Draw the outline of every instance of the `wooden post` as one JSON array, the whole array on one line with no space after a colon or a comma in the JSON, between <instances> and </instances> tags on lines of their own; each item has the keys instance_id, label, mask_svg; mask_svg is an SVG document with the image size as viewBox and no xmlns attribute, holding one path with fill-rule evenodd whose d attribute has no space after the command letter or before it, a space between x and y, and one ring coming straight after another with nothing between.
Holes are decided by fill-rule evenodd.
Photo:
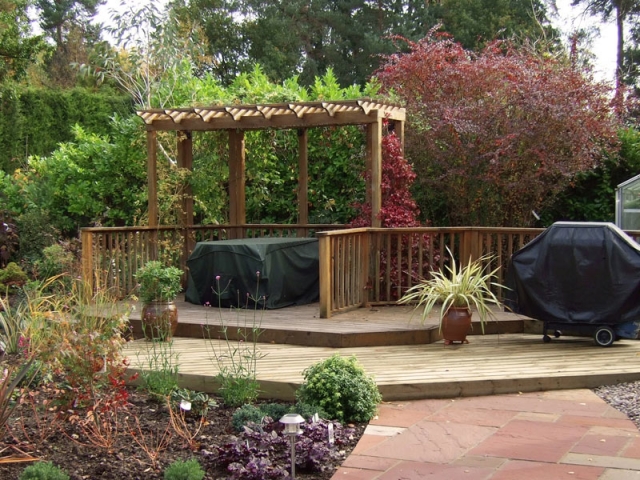
<instances>
[{"instance_id":1,"label":"wooden post","mask_svg":"<svg viewBox=\"0 0 640 480\"><path fill-rule=\"evenodd\" d=\"M192 132L188 131L180 132L177 133L177 163L179 168L188 170L191 172L193 168ZM182 210L181 215L183 226L193 226L193 199L191 186L188 181L183 185L182 192Z\"/></svg>"},{"instance_id":2,"label":"wooden post","mask_svg":"<svg viewBox=\"0 0 640 480\"><path fill-rule=\"evenodd\" d=\"M371 216L371 224L373 228L381 228L381 222L379 216L381 208L381 192L382 170L382 153L381 149L382 133L382 122L379 117L376 123L367 124L367 151L370 155L371 173L371 205L372 209Z\"/></svg>"},{"instance_id":3,"label":"wooden post","mask_svg":"<svg viewBox=\"0 0 640 480\"><path fill-rule=\"evenodd\" d=\"M369 306L369 293L370 288L369 283L370 274L369 276L371 250L370 246L371 240L371 233L367 231L367 232L360 235L361 241L361 266L362 270L360 273L361 277L362 295L363 295L362 299L361 306L365 308Z\"/></svg>"},{"instance_id":4,"label":"wooden post","mask_svg":"<svg viewBox=\"0 0 640 480\"><path fill-rule=\"evenodd\" d=\"M155 131L147 131L147 149L148 153L147 162L148 188L148 223L150 227L158 227L159 221L157 191L157 140ZM158 256L158 233L157 230L149 233L149 260L157 260Z\"/></svg>"},{"instance_id":5,"label":"wooden post","mask_svg":"<svg viewBox=\"0 0 640 480\"><path fill-rule=\"evenodd\" d=\"M230 224L234 226L243 225L246 223L245 201L245 160L244 137L244 131L232 129L227 131L229 132L229 214ZM232 229L229 235L230 238L237 238L236 229Z\"/></svg>"},{"instance_id":6,"label":"wooden post","mask_svg":"<svg viewBox=\"0 0 640 480\"><path fill-rule=\"evenodd\" d=\"M299 152L298 161L299 176L297 197L298 205L298 223L304 225L308 225L308 139L308 133L307 129L298 129L298 148ZM297 237L306 236L306 229L298 229L297 233Z\"/></svg>"},{"instance_id":7,"label":"wooden post","mask_svg":"<svg viewBox=\"0 0 640 480\"><path fill-rule=\"evenodd\" d=\"M189 255L195 247L195 239L192 233L193 219L193 196L190 181L186 181L182 186L181 211L181 219L183 235L183 250L180 267L184 271L186 271L186 262ZM177 131L177 163L179 168L193 172L193 144L191 131ZM187 277L184 273L182 281L185 287L187 283Z\"/></svg>"},{"instance_id":8,"label":"wooden post","mask_svg":"<svg viewBox=\"0 0 640 480\"><path fill-rule=\"evenodd\" d=\"M320 290L319 295L320 318L330 318L332 306L332 266L331 237L323 233L318 233L319 249L319 286Z\"/></svg>"},{"instance_id":9,"label":"wooden post","mask_svg":"<svg viewBox=\"0 0 640 480\"><path fill-rule=\"evenodd\" d=\"M81 231L82 260L82 272L83 284L85 289L85 293L89 295L87 298L91 298L96 289L95 278L96 274L95 269L93 251L93 236L91 232L83 228Z\"/></svg>"},{"instance_id":10,"label":"wooden post","mask_svg":"<svg viewBox=\"0 0 640 480\"><path fill-rule=\"evenodd\" d=\"M157 179L157 154L156 131L147 131L147 164L148 186L148 222L149 226L154 227L158 226L158 218Z\"/></svg>"},{"instance_id":11,"label":"wooden post","mask_svg":"<svg viewBox=\"0 0 640 480\"><path fill-rule=\"evenodd\" d=\"M403 121L396 121L395 124L395 128L396 134L399 140L403 154L404 154L404 150L405 132L404 133L405 122Z\"/></svg>"}]
</instances>

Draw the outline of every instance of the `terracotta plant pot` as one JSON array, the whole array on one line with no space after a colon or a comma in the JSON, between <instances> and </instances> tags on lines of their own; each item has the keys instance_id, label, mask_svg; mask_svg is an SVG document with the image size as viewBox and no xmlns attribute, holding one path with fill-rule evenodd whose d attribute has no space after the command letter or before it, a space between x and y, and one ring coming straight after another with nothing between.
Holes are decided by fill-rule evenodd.
<instances>
[{"instance_id":1,"label":"terracotta plant pot","mask_svg":"<svg viewBox=\"0 0 640 480\"><path fill-rule=\"evenodd\" d=\"M471 313L468 308L450 307L442 320L442 332L445 345L451 344L455 342L468 343L467 336L471 327Z\"/></svg>"},{"instance_id":2,"label":"terracotta plant pot","mask_svg":"<svg viewBox=\"0 0 640 480\"><path fill-rule=\"evenodd\" d=\"M153 301L145 304L142 311L142 327L145 338L152 340L170 340L174 335L178 325L178 311L175 302L171 301Z\"/></svg>"}]
</instances>

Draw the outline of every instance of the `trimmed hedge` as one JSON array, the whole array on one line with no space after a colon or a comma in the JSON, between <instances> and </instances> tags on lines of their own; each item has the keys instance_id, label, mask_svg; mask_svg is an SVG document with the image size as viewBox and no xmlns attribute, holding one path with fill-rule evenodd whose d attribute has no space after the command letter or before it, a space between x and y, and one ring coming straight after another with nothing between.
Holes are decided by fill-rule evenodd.
<instances>
[{"instance_id":1,"label":"trimmed hedge","mask_svg":"<svg viewBox=\"0 0 640 480\"><path fill-rule=\"evenodd\" d=\"M103 135L109 132L109 119L117 113L127 118L134 110L132 100L127 96L105 93L97 93L86 89L78 88L67 90L53 90L26 88L5 85L0 87L0 170L8 173L18 168L29 155L46 156L56 149L58 143L73 141L72 127L77 123L89 132Z\"/></svg>"}]
</instances>

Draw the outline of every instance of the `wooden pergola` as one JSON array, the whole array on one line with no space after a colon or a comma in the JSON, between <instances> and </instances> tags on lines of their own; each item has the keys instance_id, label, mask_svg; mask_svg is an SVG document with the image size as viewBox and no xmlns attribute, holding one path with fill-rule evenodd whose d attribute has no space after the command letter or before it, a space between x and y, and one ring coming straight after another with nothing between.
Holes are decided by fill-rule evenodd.
<instances>
[{"instance_id":1,"label":"wooden pergola","mask_svg":"<svg viewBox=\"0 0 640 480\"><path fill-rule=\"evenodd\" d=\"M297 129L299 152L298 158L299 174L297 198L299 224L308 224L308 165L307 132L308 128L325 126L366 125L366 168L371 182L367 186L367 199L372 205L372 226L380 227L378 215L381 207L381 144L384 122L392 123L402 145L404 140L405 109L400 106L367 99L348 101L308 102L159 109L140 110L136 113L145 121L147 133L147 151L149 227L158 227L157 172L157 131L175 131L177 135L177 167L193 170L192 132L223 130L228 131L229 155L229 225L246 225L245 202L245 159L244 136L246 130L279 129ZM183 199L183 226L193 226L193 202L190 189L187 185Z\"/></svg>"}]
</instances>

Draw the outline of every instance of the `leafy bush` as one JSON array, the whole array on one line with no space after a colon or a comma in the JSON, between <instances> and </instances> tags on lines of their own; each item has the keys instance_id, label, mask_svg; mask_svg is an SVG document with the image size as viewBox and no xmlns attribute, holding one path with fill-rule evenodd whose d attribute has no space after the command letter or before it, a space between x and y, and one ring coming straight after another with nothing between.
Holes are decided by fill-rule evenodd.
<instances>
[{"instance_id":1,"label":"leafy bush","mask_svg":"<svg viewBox=\"0 0 640 480\"><path fill-rule=\"evenodd\" d=\"M198 461L194 459L186 461L181 461L179 460L174 462L165 469L164 474L164 480L203 480L205 473Z\"/></svg>"},{"instance_id":2,"label":"leafy bush","mask_svg":"<svg viewBox=\"0 0 640 480\"><path fill-rule=\"evenodd\" d=\"M4 268L15 253L19 245L19 239L16 226L12 222L10 216L7 212L0 210L0 268Z\"/></svg>"},{"instance_id":3,"label":"leafy bush","mask_svg":"<svg viewBox=\"0 0 640 480\"><path fill-rule=\"evenodd\" d=\"M42 259L35 262L35 266L38 273L38 277L46 279L59 275L72 273L74 265L74 257L72 253L59 244L56 244L45 247L42 251Z\"/></svg>"},{"instance_id":4,"label":"leafy bush","mask_svg":"<svg viewBox=\"0 0 640 480\"><path fill-rule=\"evenodd\" d=\"M173 301L181 290L181 283L182 271L176 267L169 267L165 266L159 261L149 261L137 271L136 278L140 286L139 294L143 303L148 303L154 301Z\"/></svg>"},{"instance_id":5,"label":"leafy bush","mask_svg":"<svg viewBox=\"0 0 640 480\"><path fill-rule=\"evenodd\" d=\"M369 421L376 413L377 405L382 399L376 384L372 378L368 376L358 362L356 357L344 358L337 354L308 368L303 372L305 381L297 392L299 400L322 408L331 418L341 421L353 421L360 422Z\"/></svg>"},{"instance_id":6,"label":"leafy bush","mask_svg":"<svg viewBox=\"0 0 640 480\"><path fill-rule=\"evenodd\" d=\"M34 263L42 258L42 253L45 248L54 244L59 235L59 231L54 226L51 217L47 212L36 206L26 210L16 217L16 223L20 233L19 238L19 257L29 263Z\"/></svg>"},{"instance_id":7,"label":"leafy bush","mask_svg":"<svg viewBox=\"0 0 640 480\"><path fill-rule=\"evenodd\" d=\"M255 405L245 404L237 409L232 416L232 425L236 431L243 431L243 427L252 424L260 424L262 420L267 414Z\"/></svg>"},{"instance_id":8,"label":"leafy bush","mask_svg":"<svg viewBox=\"0 0 640 480\"><path fill-rule=\"evenodd\" d=\"M16 287L24 285L27 282L28 278L24 271L14 262L9 262L6 268L0 270L0 292L3 292L6 288L11 287Z\"/></svg>"},{"instance_id":9,"label":"leafy bush","mask_svg":"<svg viewBox=\"0 0 640 480\"><path fill-rule=\"evenodd\" d=\"M19 478L19 480L68 480L71 478L58 467L49 462L39 462L27 467L22 473Z\"/></svg>"},{"instance_id":10,"label":"leafy bush","mask_svg":"<svg viewBox=\"0 0 640 480\"><path fill-rule=\"evenodd\" d=\"M275 420L253 429L247 428L231 442L216 448L218 462L227 468L231 473L231 479L256 480L283 478L288 474L286 467L290 468L290 440L282 434L282 425ZM340 459L344 457L343 446L353 439L353 429L345 428L339 423L333 423L334 437L333 446L329 442L329 422L322 421L301 424L302 434L296 437L296 471L321 472L330 464L329 459Z\"/></svg>"},{"instance_id":11,"label":"leafy bush","mask_svg":"<svg viewBox=\"0 0 640 480\"><path fill-rule=\"evenodd\" d=\"M612 110L609 86L594 81L591 75L554 55L540 55L534 49L504 41L492 43L479 53L470 52L449 37L440 36L433 30L419 42L405 41L409 52L387 56L376 76L382 82L382 93L393 95L407 108L407 123L413 127L406 130L405 153L412 161L419 180L415 192L423 213L436 225L530 226L535 220L530 210L539 211L570 183L573 174L589 169L601 161L605 152L616 150L619 120Z\"/></svg>"}]
</instances>

